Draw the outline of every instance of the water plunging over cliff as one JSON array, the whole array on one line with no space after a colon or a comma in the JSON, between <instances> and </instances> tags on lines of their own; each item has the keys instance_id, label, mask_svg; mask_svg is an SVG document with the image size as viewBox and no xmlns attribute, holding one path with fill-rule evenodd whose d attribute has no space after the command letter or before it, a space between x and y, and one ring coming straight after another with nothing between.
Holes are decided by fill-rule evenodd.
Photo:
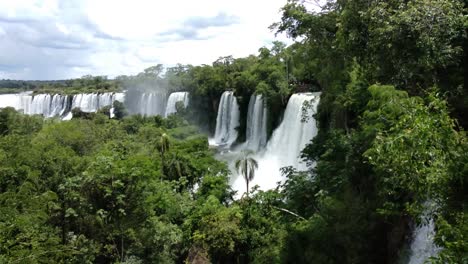
<instances>
[{"instance_id":1,"label":"water plunging over cliff","mask_svg":"<svg viewBox=\"0 0 468 264\"><path fill-rule=\"evenodd\" d=\"M184 106L187 107L189 102L189 96L188 92L173 92L175 93L171 93L168 99L167 105L165 111L165 117L167 117L169 115L177 112L176 105L176 103L180 101L183 102Z\"/></svg>"},{"instance_id":2,"label":"water plunging over cliff","mask_svg":"<svg viewBox=\"0 0 468 264\"><path fill-rule=\"evenodd\" d=\"M37 114L42 115L45 117L64 117L64 119L71 119L71 110L77 107L86 112L95 112L105 106L110 106L118 98L123 100L123 95L120 93L100 93L68 95L52 94L40 94L34 95L30 92L24 93L0 95L0 107L12 107L17 110L21 110L26 114L30 115Z\"/></svg>"},{"instance_id":3,"label":"water plunging over cliff","mask_svg":"<svg viewBox=\"0 0 468 264\"><path fill-rule=\"evenodd\" d=\"M267 140L267 108L262 96L260 95L252 95L249 102L247 121L246 132L246 142L244 147L251 150L255 152L266 146Z\"/></svg>"},{"instance_id":4,"label":"water plunging over cliff","mask_svg":"<svg viewBox=\"0 0 468 264\"><path fill-rule=\"evenodd\" d=\"M140 114L146 116L152 116L157 115L164 116L166 107L167 92L163 91L143 91L133 89L126 91L125 96L125 104L130 114Z\"/></svg>"},{"instance_id":5,"label":"water plunging over cliff","mask_svg":"<svg viewBox=\"0 0 468 264\"><path fill-rule=\"evenodd\" d=\"M422 223L419 225L415 225L412 234L412 240L410 246L410 253L409 257L408 264L421 264L425 263L431 257L435 257L439 252L442 249L436 245L434 241L435 231L435 224L433 219L430 215L430 208L437 206L428 201L424 204L425 210L421 216Z\"/></svg>"},{"instance_id":6,"label":"water plunging over cliff","mask_svg":"<svg viewBox=\"0 0 468 264\"><path fill-rule=\"evenodd\" d=\"M233 92L229 91L225 91L222 95L219 105L216 123L216 129L215 133L214 142L217 145L228 147L234 142L237 138L238 133L236 129L239 125L239 108L236 97L234 96Z\"/></svg>"},{"instance_id":7,"label":"water plunging over cliff","mask_svg":"<svg viewBox=\"0 0 468 264\"><path fill-rule=\"evenodd\" d=\"M262 190L275 188L278 181L283 181L284 179L280 172L280 167L292 166L299 170L306 170L306 164L301 161L300 154L306 145L317 133L317 129L316 122L312 115L316 112L320 97L320 93L300 93L293 94L289 100L284 116L283 120L273 133L265 149L254 157L258 161L259 165L256 175L250 186L259 185ZM240 194L245 193L245 182L243 178L238 176L234 181L233 187ZM304 107L306 101L309 107Z\"/></svg>"}]
</instances>

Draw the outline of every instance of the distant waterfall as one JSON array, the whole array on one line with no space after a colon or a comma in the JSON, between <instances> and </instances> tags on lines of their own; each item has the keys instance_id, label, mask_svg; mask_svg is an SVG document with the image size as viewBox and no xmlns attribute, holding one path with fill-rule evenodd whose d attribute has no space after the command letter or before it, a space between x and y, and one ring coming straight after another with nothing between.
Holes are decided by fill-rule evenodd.
<instances>
[{"instance_id":1,"label":"distant waterfall","mask_svg":"<svg viewBox=\"0 0 468 264\"><path fill-rule=\"evenodd\" d=\"M50 117L59 116L63 115L67 107L68 101L68 97L63 95L55 94L56 95L46 94L39 94L34 96L28 95L20 94L19 98L20 102L20 106L14 109L23 109L24 113L32 115L37 114L43 115L46 117Z\"/></svg>"},{"instance_id":2,"label":"distant waterfall","mask_svg":"<svg viewBox=\"0 0 468 264\"><path fill-rule=\"evenodd\" d=\"M247 137L245 148L249 149L256 152L265 146L267 141L267 108L263 99L261 95L252 95L249 102L248 111L246 131L246 139Z\"/></svg>"},{"instance_id":3,"label":"distant waterfall","mask_svg":"<svg viewBox=\"0 0 468 264\"><path fill-rule=\"evenodd\" d=\"M167 105L165 111L165 117L169 116L169 115L177 112L176 105L177 102L183 102L184 106L187 107L189 102L189 93L187 92L173 92L175 93L171 93L168 99Z\"/></svg>"},{"instance_id":4,"label":"distant waterfall","mask_svg":"<svg viewBox=\"0 0 468 264\"><path fill-rule=\"evenodd\" d=\"M320 93L300 93L292 95L288 102L286 110L282 122L274 131L265 149L256 155L255 159L257 159L259 166L251 186L259 185L262 190L275 188L278 181L284 180L280 172L280 167L292 166L299 170L306 170L306 165L301 161L300 154L310 140L317 135L317 129L316 122L312 115L316 112L320 97ZM245 191L245 183L243 177L237 177L233 183L233 188L241 194ZM303 108L305 102L308 102L309 107Z\"/></svg>"},{"instance_id":5,"label":"distant waterfall","mask_svg":"<svg viewBox=\"0 0 468 264\"><path fill-rule=\"evenodd\" d=\"M37 114L42 115L45 117L62 117L65 119L71 119L71 110L78 107L85 112L95 112L105 106L111 106L114 101L118 98L123 100L123 94L119 93L99 93L70 95L50 94L40 94L34 95L30 92L25 93L0 95L0 108L5 107L12 107L18 110L22 110L25 114L32 115Z\"/></svg>"},{"instance_id":6,"label":"distant waterfall","mask_svg":"<svg viewBox=\"0 0 468 264\"><path fill-rule=\"evenodd\" d=\"M165 112L166 106L167 93L163 91L143 92L135 91L129 91L126 93L125 104L131 114L140 114L146 116L153 116L157 115L164 116Z\"/></svg>"},{"instance_id":7,"label":"distant waterfall","mask_svg":"<svg viewBox=\"0 0 468 264\"><path fill-rule=\"evenodd\" d=\"M112 105L112 104L115 99L115 94L109 93L97 94L93 93L95 94L79 94L74 96L73 98L72 105L72 109L77 107L81 109L82 111L87 112L95 112L105 106L109 106Z\"/></svg>"},{"instance_id":8,"label":"distant waterfall","mask_svg":"<svg viewBox=\"0 0 468 264\"><path fill-rule=\"evenodd\" d=\"M217 117L216 122L216 128L214 140L216 145L222 145L228 147L237 139L238 133L236 129L239 125L239 108L236 97L234 96L233 92L229 91L225 91L222 95L221 99L219 104Z\"/></svg>"}]
</instances>

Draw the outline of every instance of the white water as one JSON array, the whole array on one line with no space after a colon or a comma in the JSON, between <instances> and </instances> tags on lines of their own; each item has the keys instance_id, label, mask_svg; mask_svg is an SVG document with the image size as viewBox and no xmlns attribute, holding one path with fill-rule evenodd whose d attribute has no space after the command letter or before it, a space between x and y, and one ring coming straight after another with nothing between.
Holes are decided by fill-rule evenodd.
<instances>
[{"instance_id":1,"label":"white water","mask_svg":"<svg viewBox=\"0 0 468 264\"><path fill-rule=\"evenodd\" d=\"M78 94L74 96L73 95L72 108L79 108L84 112L95 112L105 106L113 105L112 104L115 99L115 94L110 93L106 93L98 94L95 93L91 94Z\"/></svg>"},{"instance_id":2,"label":"white water","mask_svg":"<svg viewBox=\"0 0 468 264\"><path fill-rule=\"evenodd\" d=\"M130 102L126 102L128 107L132 114L140 114L146 116L152 116L157 115L164 116L166 107L166 92L145 92L145 93L138 94L138 96L135 103L134 101L132 105L129 105Z\"/></svg>"},{"instance_id":3,"label":"white water","mask_svg":"<svg viewBox=\"0 0 468 264\"><path fill-rule=\"evenodd\" d=\"M229 148L236 139L237 139L238 133L236 129L239 125L239 108L236 97L234 96L233 92L229 91L225 91L222 95L219 105L216 123L216 129L214 139L214 144L220 146Z\"/></svg>"},{"instance_id":4,"label":"white water","mask_svg":"<svg viewBox=\"0 0 468 264\"><path fill-rule=\"evenodd\" d=\"M118 101L124 103L126 94L125 95L125 91L120 93L115 93L114 101Z\"/></svg>"},{"instance_id":5,"label":"white water","mask_svg":"<svg viewBox=\"0 0 468 264\"><path fill-rule=\"evenodd\" d=\"M113 105L111 104L118 98L124 98L121 93L81 94L74 95L44 94L33 95L30 91L25 93L11 94L6 94L0 95L0 108L7 107L12 107L18 110L22 110L25 114L32 115L37 114L42 115L45 117L63 117L64 120L71 119L71 110L77 107L86 112L95 112L105 106Z\"/></svg>"},{"instance_id":6,"label":"white water","mask_svg":"<svg viewBox=\"0 0 468 264\"><path fill-rule=\"evenodd\" d=\"M266 146L267 140L267 108L265 103L261 95L252 95L249 102L247 121L246 132L246 142L244 148L257 152L261 149Z\"/></svg>"},{"instance_id":7,"label":"white water","mask_svg":"<svg viewBox=\"0 0 468 264\"><path fill-rule=\"evenodd\" d=\"M306 164L301 161L300 154L306 145L317 133L316 120L311 116L316 112L320 97L320 93L299 93L291 96L286 109L282 123L275 130L265 149L259 153L254 157L258 162L259 166L254 179L249 186L259 185L260 189L265 190L276 188L278 182L285 180L280 172L280 168L287 166L292 166L299 170L306 170ZM232 183L233 189L238 191L238 195L242 195L246 190L245 182L243 178L236 175ZM307 120L302 123L303 111L303 105L305 101L311 102L311 107L309 107L305 113Z\"/></svg>"},{"instance_id":8,"label":"white water","mask_svg":"<svg viewBox=\"0 0 468 264\"><path fill-rule=\"evenodd\" d=\"M125 92L121 92L123 93L115 93L114 97L114 101L118 101L122 103L126 102L125 101ZM114 118L115 116L115 111L114 107L112 107L109 112L110 118Z\"/></svg>"},{"instance_id":9,"label":"white water","mask_svg":"<svg viewBox=\"0 0 468 264\"><path fill-rule=\"evenodd\" d=\"M165 117L169 116L169 115L177 112L176 105L176 103L180 101L183 102L185 107L187 107L189 102L189 96L188 92L173 92L175 93L171 93L168 99L168 100L165 112Z\"/></svg>"},{"instance_id":10,"label":"white water","mask_svg":"<svg viewBox=\"0 0 468 264\"><path fill-rule=\"evenodd\" d=\"M410 248L410 255L409 259L408 264L422 264L426 262L430 257L435 257L441 249L434 242L435 230L435 226L434 221L429 215L429 203L425 204L426 209L421 217L422 223L414 227L412 240Z\"/></svg>"}]
</instances>

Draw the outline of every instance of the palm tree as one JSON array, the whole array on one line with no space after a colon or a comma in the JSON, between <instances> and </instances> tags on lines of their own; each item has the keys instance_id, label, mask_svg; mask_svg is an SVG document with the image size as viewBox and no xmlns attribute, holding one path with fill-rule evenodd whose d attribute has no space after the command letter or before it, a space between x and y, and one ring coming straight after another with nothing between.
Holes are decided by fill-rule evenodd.
<instances>
[{"instance_id":1,"label":"palm tree","mask_svg":"<svg viewBox=\"0 0 468 264\"><path fill-rule=\"evenodd\" d=\"M253 180L255 176L255 170L258 169L258 163L255 159L251 157L252 151L248 150L244 150L241 155L243 156L240 159L236 160L235 165L237 172L243 176L246 182L246 192L248 197L249 189L249 182Z\"/></svg>"}]
</instances>

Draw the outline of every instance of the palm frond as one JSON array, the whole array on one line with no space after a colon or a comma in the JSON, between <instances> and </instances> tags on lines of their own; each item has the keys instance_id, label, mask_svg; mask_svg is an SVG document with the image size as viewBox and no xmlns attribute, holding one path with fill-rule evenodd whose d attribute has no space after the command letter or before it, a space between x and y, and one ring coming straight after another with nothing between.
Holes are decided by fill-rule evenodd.
<instances>
[{"instance_id":1,"label":"palm frond","mask_svg":"<svg viewBox=\"0 0 468 264\"><path fill-rule=\"evenodd\" d=\"M235 161L235 167L237 171L237 173L242 175L246 182L248 188L248 183L253 180L255 176L255 172L258 168L258 163L253 157L249 156L254 153L253 151L249 150L243 150L241 153L241 157Z\"/></svg>"}]
</instances>

